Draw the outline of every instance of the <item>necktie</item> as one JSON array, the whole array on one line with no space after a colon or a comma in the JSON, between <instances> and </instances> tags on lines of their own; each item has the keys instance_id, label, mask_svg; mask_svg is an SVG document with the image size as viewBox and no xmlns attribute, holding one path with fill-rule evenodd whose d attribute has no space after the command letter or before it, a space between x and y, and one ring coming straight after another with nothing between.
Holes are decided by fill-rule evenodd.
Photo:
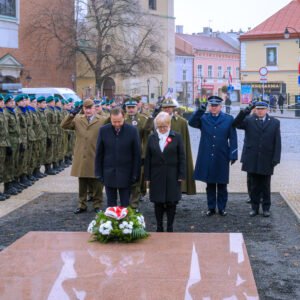
<instances>
[{"instance_id":1,"label":"necktie","mask_svg":"<svg viewBox=\"0 0 300 300\"><path fill-rule=\"evenodd\" d=\"M91 121L91 117L87 117L88 123L92 122Z\"/></svg>"},{"instance_id":2,"label":"necktie","mask_svg":"<svg viewBox=\"0 0 300 300\"><path fill-rule=\"evenodd\" d=\"M116 135L118 136L120 132L120 128L118 128L114 131L116 131Z\"/></svg>"},{"instance_id":3,"label":"necktie","mask_svg":"<svg viewBox=\"0 0 300 300\"><path fill-rule=\"evenodd\" d=\"M263 119L260 119L260 123L263 127L264 121Z\"/></svg>"}]
</instances>

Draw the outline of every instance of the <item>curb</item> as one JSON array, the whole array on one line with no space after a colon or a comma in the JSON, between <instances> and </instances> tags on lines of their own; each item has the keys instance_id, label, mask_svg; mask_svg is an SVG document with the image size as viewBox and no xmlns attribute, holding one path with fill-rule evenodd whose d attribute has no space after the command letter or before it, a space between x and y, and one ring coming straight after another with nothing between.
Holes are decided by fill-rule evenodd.
<instances>
[{"instance_id":1,"label":"curb","mask_svg":"<svg viewBox=\"0 0 300 300\"><path fill-rule=\"evenodd\" d=\"M282 192L279 193L284 200L287 204L291 210L292 210L296 217L299 223L300 223L300 213L287 198L284 193L280 193Z\"/></svg>"}]
</instances>

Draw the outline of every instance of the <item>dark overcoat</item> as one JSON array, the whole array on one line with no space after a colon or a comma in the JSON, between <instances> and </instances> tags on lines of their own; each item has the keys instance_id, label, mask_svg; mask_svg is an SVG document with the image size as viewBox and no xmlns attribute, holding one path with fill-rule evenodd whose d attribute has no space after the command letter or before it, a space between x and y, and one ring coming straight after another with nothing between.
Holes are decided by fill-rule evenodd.
<instances>
[{"instance_id":1,"label":"dark overcoat","mask_svg":"<svg viewBox=\"0 0 300 300\"><path fill-rule=\"evenodd\" d=\"M228 184L229 180L229 163L233 160L237 160L238 156L237 145L237 136L236 129L232 127L233 117L220 111L219 115L216 119L209 113L205 113L200 109L194 112L189 121L189 126L201 129L201 136L197 159L195 167L194 178L207 183L213 183Z\"/></svg>"},{"instance_id":2,"label":"dark overcoat","mask_svg":"<svg viewBox=\"0 0 300 300\"><path fill-rule=\"evenodd\" d=\"M106 186L114 188L128 188L134 183L138 181L140 173L141 157L141 151L139 137L137 129L131 125L127 124L123 125L118 135L116 133L114 128L110 123L100 128L97 141L95 164L95 176Z\"/></svg>"},{"instance_id":3,"label":"dark overcoat","mask_svg":"<svg viewBox=\"0 0 300 300\"><path fill-rule=\"evenodd\" d=\"M243 149L241 158L242 170L251 173L265 175L272 175L274 170L274 166L280 163L281 151L281 145L280 122L273 117L271 117L267 114L263 126L255 114L250 116L249 116L249 111L243 109L237 116L234 121L233 125L239 129L245 130L245 136Z\"/></svg>"},{"instance_id":4,"label":"dark overcoat","mask_svg":"<svg viewBox=\"0 0 300 300\"><path fill-rule=\"evenodd\" d=\"M181 183L177 180L185 180L185 168L186 162L183 143L181 135L171 130L168 137L172 140L167 145L162 152L159 146L159 139L157 133L154 133L149 136L146 153L144 168L145 180L150 182L150 201L156 203L167 203L165 202L177 203L181 198Z\"/></svg>"}]
</instances>

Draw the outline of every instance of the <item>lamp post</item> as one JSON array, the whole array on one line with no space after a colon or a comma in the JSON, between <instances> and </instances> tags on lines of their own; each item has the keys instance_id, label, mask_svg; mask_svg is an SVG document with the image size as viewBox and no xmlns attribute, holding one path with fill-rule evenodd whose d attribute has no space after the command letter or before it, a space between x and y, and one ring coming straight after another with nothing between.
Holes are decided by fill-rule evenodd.
<instances>
[{"instance_id":1,"label":"lamp post","mask_svg":"<svg viewBox=\"0 0 300 300\"><path fill-rule=\"evenodd\" d=\"M161 79L160 84L160 96L162 97L163 81Z\"/></svg>"},{"instance_id":2,"label":"lamp post","mask_svg":"<svg viewBox=\"0 0 300 300\"><path fill-rule=\"evenodd\" d=\"M75 74L73 74L71 75L72 87L75 92L75 82L76 78Z\"/></svg>"},{"instance_id":3,"label":"lamp post","mask_svg":"<svg viewBox=\"0 0 300 300\"><path fill-rule=\"evenodd\" d=\"M297 34L298 38L297 36L298 40L298 46L300 49L300 34L295 28L287 26L285 29L284 33L284 37L285 39L289 39L290 38L290 34L289 29L293 31Z\"/></svg>"},{"instance_id":4,"label":"lamp post","mask_svg":"<svg viewBox=\"0 0 300 300\"><path fill-rule=\"evenodd\" d=\"M150 93L150 79L147 79L147 91L148 95L147 102L149 105Z\"/></svg>"}]
</instances>

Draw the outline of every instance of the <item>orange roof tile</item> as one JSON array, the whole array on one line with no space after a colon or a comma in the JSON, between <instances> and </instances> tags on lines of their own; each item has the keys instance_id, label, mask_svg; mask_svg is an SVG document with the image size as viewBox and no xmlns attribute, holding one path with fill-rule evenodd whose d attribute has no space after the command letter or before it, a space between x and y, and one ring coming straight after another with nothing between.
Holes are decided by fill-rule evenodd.
<instances>
[{"instance_id":1,"label":"orange roof tile","mask_svg":"<svg viewBox=\"0 0 300 300\"><path fill-rule=\"evenodd\" d=\"M248 32L240 36L240 40L266 39L284 38L283 34L285 29L287 26L295 28L299 34L295 33L293 30L289 30L292 37L300 37L300 0L294 0L263 22Z\"/></svg>"}]
</instances>

